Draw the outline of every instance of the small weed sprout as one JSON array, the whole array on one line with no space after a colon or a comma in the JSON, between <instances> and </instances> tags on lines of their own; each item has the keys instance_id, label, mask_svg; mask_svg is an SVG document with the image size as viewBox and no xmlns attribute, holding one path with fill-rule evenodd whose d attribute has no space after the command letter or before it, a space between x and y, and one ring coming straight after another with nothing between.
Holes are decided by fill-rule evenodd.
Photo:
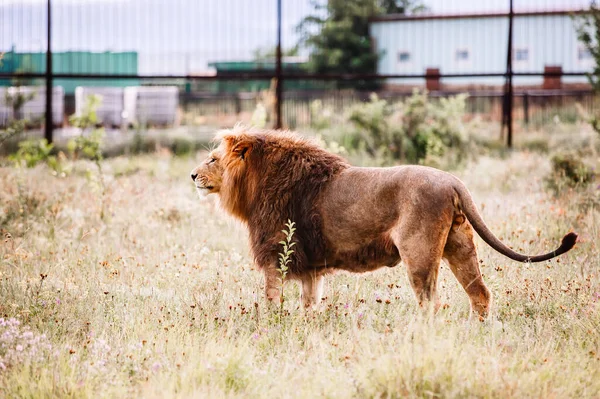
<instances>
[{"instance_id":1,"label":"small weed sprout","mask_svg":"<svg viewBox=\"0 0 600 399\"><path fill-rule=\"evenodd\" d=\"M101 209L100 216L104 220L105 212L105 199L107 189L103 174L101 161L103 160L102 147L104 136L104 128L95 128L99 121L98 120L96 111L101 103L101 97L97 95L91 95L86 98L86 103L81 115L75 115L69 119L72 125L81 129L81 135L68 143L68 149L74 159L80 156L85 157L93 161L97 168L99 181L102 193ZM94 128L89 134L85 134L89 128Z\"/></svg>"},{"instance_id":2,"label":"small weed sprout","mask_svg":"<svg viewBox=\"0 0 600 399\"><path fill-rule=\"evenodd\" d=\"M288 219L287 223L285 225L286 229L282 230L286 237L286 238L278 243L282 245L282 252L279 253L279 270L281 277L281 301L282 307L284 300L284 281L287 275L289 269L288 265L291 261L290 257L295 251L291 248L296 244L292 240L296 230L295 223Z\"/></svg>"}]
</instances>

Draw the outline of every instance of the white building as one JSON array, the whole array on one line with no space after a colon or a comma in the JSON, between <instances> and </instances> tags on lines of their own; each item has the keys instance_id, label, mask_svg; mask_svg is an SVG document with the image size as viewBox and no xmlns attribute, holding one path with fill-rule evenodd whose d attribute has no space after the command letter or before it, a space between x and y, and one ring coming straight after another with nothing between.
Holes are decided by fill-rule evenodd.
<instances>
[{"instance_id":1,"label":"white building","mask_svg":"<svg viewBox=\"0 0 600 399\"><path fill-rule=\"evenodd\" d=\"M371 34L376 50L381 56L378 65L378 73L386 75L424 75L427 68L438 68L441 74L459 74L502 73L506 71L509 21L506 13L489 13L465 15L431 15L401 16L391 15L371 20ZM574 11L549 11L545 12L517 12L513 20L513 72L518 73L543 73L545 68L560 66L563 73L583 73L592 71L594 60L577 38ZM465 78L442 78L442 85L502 85L504 77ZM542 85L543 76L522 76L513 78L515 85ZM577 83L586 84L586 76L562 76L562 84ZM389 84L423 85L423 79L392 79Z\"/></svg>"}]
</instances>

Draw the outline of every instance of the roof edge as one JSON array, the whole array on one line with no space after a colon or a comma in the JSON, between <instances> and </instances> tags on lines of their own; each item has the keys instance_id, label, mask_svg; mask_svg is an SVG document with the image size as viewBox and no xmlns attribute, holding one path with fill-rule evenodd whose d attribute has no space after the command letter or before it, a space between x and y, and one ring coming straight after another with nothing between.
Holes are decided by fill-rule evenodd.
<instances>
[{"instance_id":1,"label":"roof edge","mask_svg":"<svg viewBox=\"0 0 600 399\"><path fill-rule=\"evenodd\" d=\"M460 19L473 19L492 18L509 17L509 12L498 12L496 13L476 13L454 14L421 14L414 15L392 14L370 18L369 22L383 22L431 20ZM559 10L537 11L527 11L515 12L512 14L516 17L535 16L560 16L577 15L589 13L589 10L585 9L573 9L571 10Z\"/></svg>"}]
</instances>

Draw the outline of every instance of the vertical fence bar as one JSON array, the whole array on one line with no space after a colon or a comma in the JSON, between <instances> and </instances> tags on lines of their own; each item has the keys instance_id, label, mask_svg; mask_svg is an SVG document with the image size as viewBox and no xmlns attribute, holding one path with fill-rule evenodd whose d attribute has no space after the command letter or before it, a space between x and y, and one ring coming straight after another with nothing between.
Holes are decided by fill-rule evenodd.
<instances>
[{"instance_id":1,"label":"vertical fence bar","mask_svg":"<svg viewBox=\"0 0 600 399\"><path fill-rule=\"evenodd\" d=\"M507 68L506 75L507 73L506 92L506 108L507 140L507 144L508 148L512 148L513 130L513 112L514 104L513 81L512 59L513 57L513 21L514 17L513 0L509 0L509 18L508 41Z\"/></svg>"},{"instance_id":2,"label":"vertical fence bar","mask_svg":"<svg viewBox=\"0 0 600 399\"><path fill-rule=\"evenodd\" d=\"M45 132L44 136L48 143L52 143L53 139L52 101L53 97L52 93L53 81L52 52L51 45L51 0L47 0L47 42L46 65L46 92L45 115Z\"/></svg>"},{"instance_id":3,"label":"vertical fence bar","mask_svg":"<svg viewBox=\"0 0 600 399\"><path fill-rule=\"evenodd\" d=\"M276 120L275 129L281 129L283 125L282 120L282 104L283 96L282 65L281 37L281 23L282 15L281 4L281 0L277 0L277 36L276 59L276 105L275 103Z\"/></svg>"},{"instance_id":4,"label":"vertical fence bar","mask_svg":"<svg viewBox=\"0 0 600 399\"><path fill-rule=\"evenodd\" d=\"M523 96L523 104L524 122L527 127L529 124L529 95L527 91L526 90Z\"/></svg>"}]
</instances>

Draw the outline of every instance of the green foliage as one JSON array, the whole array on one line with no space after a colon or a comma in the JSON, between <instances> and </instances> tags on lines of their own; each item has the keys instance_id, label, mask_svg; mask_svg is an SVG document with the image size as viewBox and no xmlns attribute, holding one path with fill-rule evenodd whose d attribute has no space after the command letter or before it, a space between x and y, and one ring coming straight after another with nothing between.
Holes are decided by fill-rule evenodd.
<instances>
[{"instance_id":1,"label":"green foliage","mask_svg":"<svg viewBox=\"0 0 600 399\"><path fill-rule=\"evenodd\" d=\"M427 11L427 7L420 3L413 0L380 0L380 5L381 9L384 14L413 14L422 12Z\"/></svg>"},{"instance_id":2,"label":"green foliage","mask_svg":"<svg viewBox=\"0 0 600 399\"><path fill-rule=\"evenodd\" d=\"M343 144L346 148L363 149L373 157L381 157L394 161L438 165L443 157L453 153L453 163L461 162L467 156L468 144L468 136L462 120L464 115L466 95L459 95L433 102L428 97L426 92L415 91L412 96L403 102L391 104L373 94L369 102L353 106L348 113L348 121L352 123L355 129Z\"/></svg>"},{"instance_id":3,"label":"green foliage","mask_svg":"<svg viewBox=\"0 0 600 399\"><path fill-rule=\"evenodd\" d=\"M67 149L73 158L84 158L96 161L100 161L103 159L102 148L104 137L104 133L103 129L95 129L88 136L81 135L67 143Z\"/></svg>"},{"instance_id":4,"label":"green foliage","mask_svg":"<svg viewBox=\"0 0 600 399\"><path fill-rule=\"evenodd\" d=\"M600 9L593 1L588 12L574 18L575 20L577 35L579 40L594 59L594 66L592 72L588 74L588 78L593 89L596 93L600 93ZM589 119L589 121L593 129L600 134L600 115L596 114Z\"/></svg>"},{"instance_id":5,"label":"green foliage","mask_svg":"<svg viewBox=\"0 0 600 399\"><path fill-rule=\"evenodd\" d=\"M600 91L600 43L598 39L600 36L600 8L593 3L592 3L588 12L579 16L575 17L575 21L577 34L579 40L590 53L593 58L595 63L594 68L588 77L595 91Z\"/></svg>"},{"instance_id":6,"label":"green foliage","mask_svg":"<svg viewBox=\"0 0 600 399\"><path fill-rule=\"evenodd\" d=\"M172 145L172 151L175 156L189 156L195 149L194 143L190 139L182 138L175 138Z\"/></svg>"},{"instance_id":7,"label":"green foliage","mask_svg":"<svg viewBox=\"0 0 600 399\"><path fill-rule=\"evenodd\" d=\"M99 123L96 110L100 106L101 102L101 97L97 95L88 95L85 102L81 115L75 115L71 116L69 120L71 125L79 128L83 131L91 127L95 127Z\"/></svg>"},{"instance_id":8,"label":"green foliage","mask_svg":"<svg viewBox=\"0 0 600 399\"><path fill-rule=\"evenodd\" d=\"M577 154L568 153L554 155L551 160L552 171L546 179L546 184L548 189L557 194L568 188L584 188L595 179L595 175L591 168L586 165Z\"/></svg>"},{"instance_id":9,"label":"green foliage","mask_svg":"<svg viewBox=\"0 0 600 399\"><path fill-rule=\"evenodd\" d=\"M27 140L23 141L18 144L19 149L16 153L9 156L10 160L15 162L16 166L23 166L31 168L42 162L50 162L55 163L57 158L52 155L53 144L49 144L46 139L36 139L32 140Z\"/></svg>"},{"instance_id":10,"label":"green foliage","mask_svg":"<svg viewBox=\"0 0 600 399\"><path fill-rule=\"evenodd\" d=\"M548 138L535 138L523 142L520 147L524 150L531 151L531 152L548 153L549 149Z\"/></svg>"},{"instance_id":11,"label":"green foliage","mask_svg":"<svg viewBox=\"0 0 600 399\"><path fill-rule=\"evenodd\" d=\"M332 112L329 110L324 108L322 101L317 99L311 102L309 106L310 118L310 127L315 130L318 131L326 129L331 126L331 122Z\"/></svg>"},{"instance_id":12,"label":"green foliage","mask_svg":"<svg viewBox=\"0 0 600 399\"><path fill-rule=\"evenodd\" d=\"M70 123L81 130L81 135L67 144L67 148L74 158L83 157L98 162L103 159L102 150L104 135L104 128L95 129L98 122L96 109L101 105L101 97L97 95L90 95L86 98L86 102L81 115L73 115L70 119ZM88 134L86 134L89 128L95 128Z\"/></svg>"},{"instance_id":13,"label":"green foliage","mask_svg":"<svg viewBox=\"0 0 600 399\"><path fill-rule=\"evenodd\" d=\"M305 17L297 27L301 37L301 44L311 50L308 68L312 73L375 73L379 55L374 52L369 32L370 18L389 12L400 12L417 11L421 9L419 1L404 0L400 1L362 0L327 0L324 4L314 0L313 4L316 14ZM339 85L363 88L373 88L373 82L362 82L346 82Z\"/></svg>"},{"instance_id":14,"label":"green foliage","mask_svg":"<svg viewBox=\"0 0 600 399\"><path fill-rule=\"evenodd\" d=\"M100 218L104 220L106 204L105 203L107 187L104 178L101 161L103 160L102 148L105 134L103 128L96 128L98 121L96 110L101 103L101 97L97 95L90 95L86 98L86 102L81 115L74 115L69 119L72 125L81 129L81 134L76 139L68 141L67 147L70 154L75 159L81 157L89 159L95 163L97 170L97 179L102 193L101 198L102 203L100 213ZM88 135L87 132L90 128L92 130ZM91 173L88 177L92 179Z\"/></svg>"},{"instance_id":15,"label":"green foliage","mask_svg":"<svg viewBox=\"0 0 600 399\"><path fill-rule=\"evenodd\" d=\"M279 242L282 246L282 252L279 253L279 267L278 269L281 275L281 291L282 305L284 298L284 293L283 288L285 279L288 273L289 268L288 265L291 261L291 255L295 252L292 248L295 244L295 242L292 242L294 234L296 230L295 223L288 219L287 223L285 225L287 228L281 231L285 234L285 239Z\"/></svg>"},{"instance_id":16,"label":"green foliage","mask_svg":"<svg viewBox=\"0 0 600 399\"><path fill-rule=\"evenodd\" d=\"M5 93L5 104L13 110L13 115L14 119L18 120L22 119L21 111L23 106L34 98L37 92L24 93L18 86L7 89Z\"/></svg>"},{"instance_id":17,"label":"green foliage","mask_svg":"<svg viewBox=\"0 0 600 399\"><path fill-rule=\"evenodd\" d=\"M4 142L4 141L9 140L23 133L25 129L25 122L16 120L10 122L6 130L0 130L0 148Z\"/></svg>"}]
</instances>

